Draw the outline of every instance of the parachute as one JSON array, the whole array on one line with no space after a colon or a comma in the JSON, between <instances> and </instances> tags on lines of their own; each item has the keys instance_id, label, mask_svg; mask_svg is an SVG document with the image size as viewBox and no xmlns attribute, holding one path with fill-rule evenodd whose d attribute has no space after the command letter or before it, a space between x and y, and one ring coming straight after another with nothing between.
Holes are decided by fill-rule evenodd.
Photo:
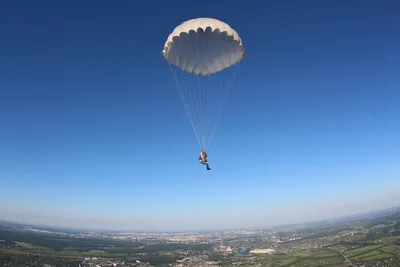
<instances>
[{"instance_id":1,"label":"parachute","mask_svg":"<svg viewBox=\"0 0 400 267\"><path fill-rule=\"evenodd\" d=\"M244 50L242 41L237 32L224 22L211 18L195 18L187 21L176 27L166 40L162 53L164 57L167 61L175 82L177 88L196 137L202 151L206 151L210 145L237 73L238 64L244 57Z\"/></svg>"}]
</instances>

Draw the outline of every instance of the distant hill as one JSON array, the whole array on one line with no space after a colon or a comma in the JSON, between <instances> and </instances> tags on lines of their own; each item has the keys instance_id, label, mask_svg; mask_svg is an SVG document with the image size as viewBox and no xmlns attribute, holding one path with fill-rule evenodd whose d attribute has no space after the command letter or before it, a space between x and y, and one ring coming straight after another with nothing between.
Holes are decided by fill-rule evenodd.
<instances>
[{"instance_id":1,"label":"distant hill","mask_svg":"<svg viewBox=\"0 0 400 267\"><path fill-rule=\"evenodd\" d=\"M351 221L358 220L373 219L388 216L392 216L400 213L400 207L393 207L391 208L383 209L370 212L363 213L347 216L342 217L335 220L333 220L337 222L344 221Z\"/></svg>"},{"instance_id":2,"label":"distant hill","mask_svg":"<svg viewBox=\"0 0 400 267\"><path fill-rule=\"evenodd\" d=\"M29 227L29 225L16 222L3 220L0 220L0 226L5 227L12 227L10 228L19 227Z\"/></svg>"},{"instance_id":3,"label":"distant hill","mask_svg":"<svg viewBox=\"0 0 400 267\"><path fill-rule=\"evenodd\" d=\"M274 226L277 227L297 228L310 227L317 227L315 228L330 226L334 224L342 224L359 221L366 220L380 219L384 219L383 216L387 219L400 218L400 206L396 207L388 208L368 212L360 213L352 215L346 216L342 216L337 218L300 223L280 225Z\"/></svg>"},{"instance_id":4,"label":"distant hill","mask_svg":"<svg viewBox=\"0 0 400 267\"><path fill-rule=\"evenodd\" d=\"M38 225L32 224L22 223L4 220L0 220L0 229L2 228L21 229L25 229L30 228L38 230L49 231L56 232L73 233L90 232L87 230L76 229L50 226Z\"/></svg>"}]
</instances>

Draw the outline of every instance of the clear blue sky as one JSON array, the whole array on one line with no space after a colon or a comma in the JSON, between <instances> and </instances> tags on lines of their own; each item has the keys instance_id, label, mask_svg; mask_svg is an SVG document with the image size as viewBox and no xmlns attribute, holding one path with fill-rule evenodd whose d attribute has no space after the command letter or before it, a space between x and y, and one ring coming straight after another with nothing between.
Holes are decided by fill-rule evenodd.
<instances>
[{"instance_id":1,"label":"clear blue sky","mask_svg":"<svg viewBox=\"0 0 400 267\"><path fill-rule=\"evenodd\" d=\"M0 217L33 222L83 227L96 227L134 229L184 229L262 225L344 214L400 203L400 135L400 4L395 1L249 1L234 2L202 1L200 5L190 1L93 1L9 1L0 3L0 188L1 194ZM209 152L209 159L213 170L209 173L197 161L199 149L168 67L161 54L162 47L169 33L181 22L194 17L214 17L225 21L238 31L244 42L246 54ZM328 205L338 205L343 208L326 212ZM317 203L321 213L315 213ZM353 209L345 208L355 202Z\"/></svg>"}]
</instances>

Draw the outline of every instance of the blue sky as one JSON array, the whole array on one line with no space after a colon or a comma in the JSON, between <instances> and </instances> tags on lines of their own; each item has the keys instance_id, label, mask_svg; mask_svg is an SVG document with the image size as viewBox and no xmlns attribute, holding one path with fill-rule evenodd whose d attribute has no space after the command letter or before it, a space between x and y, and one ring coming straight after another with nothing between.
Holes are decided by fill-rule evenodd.
<instances>
[{"instance_id":1,"label":"blue sky","mask_svg":"<svg viewBox=\"0 0 400 267\"><path fill-rule=\"evenodd\" d=\"M38 1L33 4L25 1L3 2L0 6L0 186L1 193L0 216L7 219L67 226L136 229L191 229L250 226L302 221L307 219L342 215L400 204L400 144L400 34L400 4L393 1L341 1L277 1L273 2L245 1L237 5L207 0L195 8L190 1L145 1L138 5L131 1ZM238 31L244 43L246 54L209 151L209 160L213 170L207 173L197 160L199 149L167 64L161 55L161 49L169 33L181 22L194 17L214 17L225 21Z\"/></svg>"}]
</instances>

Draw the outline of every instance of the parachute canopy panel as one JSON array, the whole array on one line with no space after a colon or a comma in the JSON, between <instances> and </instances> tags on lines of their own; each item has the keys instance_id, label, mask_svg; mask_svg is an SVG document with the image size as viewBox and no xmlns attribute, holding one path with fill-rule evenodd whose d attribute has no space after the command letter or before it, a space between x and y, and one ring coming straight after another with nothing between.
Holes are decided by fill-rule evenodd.
<instances>
[{"instance_id":1,"label":"parachute canopy panel","mask_svg":"<svg viewBox=\"0 0 400 267\"><path fill-rule=\"evenodd\" d=\"M244 49L241 39L236 31L232 29L229 25L219 20L210 18L199 18L189 20L176 27L173 32L169 35L162 52L166 60L171 64L176 66L182 70L188 73L199 76L208 76L225 69L241 61L244 57Z\"/></svg>"}]
</instances>

